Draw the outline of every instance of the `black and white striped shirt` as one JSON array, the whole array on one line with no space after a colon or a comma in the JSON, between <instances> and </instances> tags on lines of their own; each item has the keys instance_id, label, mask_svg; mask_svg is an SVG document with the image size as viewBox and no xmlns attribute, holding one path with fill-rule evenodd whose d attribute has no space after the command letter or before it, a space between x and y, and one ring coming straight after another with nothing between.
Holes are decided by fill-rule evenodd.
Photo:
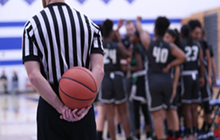
<instances>
[{"instance_id":1,"label":"black and white striped shirt","mask_svg":"<svg viewBox=\"0 0 220 140\"><path fill-rule=\"evenodd\" d=\"M63 73L72 67L77 66L82 66L88 68L90 67L90 57L91 53L98 53L103 54L103 50L101 34L99 27L92 22L88 17L82 14L76 10L71 8L65 3L54 3L49 5L39 13L30 19L26 24L24 28L23 39L23 64L27 61L38 61L41 66L41 72L48 82L52 84L57 84L61 77Z\"/></svg>"}]
</instances>

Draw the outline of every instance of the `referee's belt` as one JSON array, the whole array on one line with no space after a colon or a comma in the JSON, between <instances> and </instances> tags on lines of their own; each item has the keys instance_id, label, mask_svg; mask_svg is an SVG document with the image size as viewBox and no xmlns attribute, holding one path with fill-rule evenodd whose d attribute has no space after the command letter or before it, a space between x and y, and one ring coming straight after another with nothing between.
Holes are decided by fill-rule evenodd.
<instances>
[{"instance_id":1,"label":"referee's belt","mask_svg":"<svg viewBox=\"0 0 220 140\"><path fill-rule=\"evenodd\" d=\"M120 71L112 71L114 72L109 72L105 73L105 75L109 75L111 79L114 79L115 77L115 75L119 75L123 77L124 77L124 73Z\"/></svg>"},{"instance_id":2,"label":"referee's belt","mask_svg":"<svg viewBox=\"0 0 220 140\"><path fill-rule=\"evenodd\" d=\"M135 77L145 76L146 74L146 70L141 70L143 71L138 71L133 73L132 75L133 79Z\"/></svg>"},{"instance_id":3,"label":"referee's belt","mask_svg":"<svg viewBox=\"0 0 220 140\"><path fill-rule=\"evenodd\" d=\"M196 75L198 74L198 70L193 70L191 71L182 71L181 75L183 76L187 76L191 75L193 80L196 80Z\"/></svg>"}]
</instances>

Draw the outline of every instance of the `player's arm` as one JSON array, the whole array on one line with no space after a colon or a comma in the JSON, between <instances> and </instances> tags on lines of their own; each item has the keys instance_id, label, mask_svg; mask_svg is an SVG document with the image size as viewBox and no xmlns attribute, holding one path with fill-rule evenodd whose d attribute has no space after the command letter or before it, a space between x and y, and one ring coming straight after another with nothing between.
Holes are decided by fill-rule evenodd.
<instances>
[{"instance_id":1,"label":"player's arm","mask_svg":"<svg viewBox=\"0 0 220 140\"><path fill-rule=\"evenodd\" d=\"M129 70L133 72L139 71L143 69L142 61L141 56L139 53L134 53L137 66L136 64L136 66L132 66L128 65L125 69L126 71Z\"/></svg>"},{"instance_id":2,"label":"player's arm","mask_svg":"<svg viewBox=\"0 0 220 140\"><path fill-rule=\"evenodd\" d=\"M177 85L179 80L180 72L180 66L176 66L175 69L174 79L173 84L173 93L171 98L174 99L176 95Z\"/></svg>"},{"instance_id":3,"label":"player's arm","mask_svg":"<svg viewBox=\"0 0 220 140\"><path fill-rule=\"evenodd\" d=\"M95 54L91 54L90 58L91 70L95 78L98 85L98 90L100 86L104 75L104 67L103 60L103 56L102 54L94 53Z\"/></svg>"},{"instance_id":4,"label":"player's arm","mask_svg":"<svg viewBox=\"0 0 220 140\"><path fill-rule=\"evenodd\" d=\"M201 88L204 84L205 71L205 67L203 57L203 53L201 47L199 47L199 54L200 68L200 86Z\"/></svg>"},{"instance_id":5,"label":"player's arm","mask_svg":"<svg viewBox=\"0 0 220 140\"><path fill-rule=\"evenodd\" d=\"M123 25L124 21L124 19L119 19L118 24L118 26L116 30L118 33L120 29Z\"/></svg>"},{"instance_id":6,"label":"player's arm","mask_svg":"<svg viewBox=\"0 0 220 140\"><path fill-rule=\"evenodd\" d=\"M207 48L205 51L205 53L207 58L208 64L208 72L207 83L208 81L210 88L212 86L211 73L212 69L212 65L210 53L209 49Z\"/></svg>"},{"instance_id":7,"label":"player's arm","mask_svg":"<svg viewBox=\"0 0 220 140\"><path fill-rule=\"evenodd\" d=\"M45 100L52 106L61 114L63 114L64 109L64 105L60 100L47 81L42 75L40 71L40 66L39 62L35 61L28 61L24 63L29 79L31 83L43 99Z\"/></svg>"},{"instance_id":8,"label":"player's arm","mask_svg":"<svg viewBox=\"0 0 220 140\"><path fill-rule=\"evenodd\" d=\"M167 65L167 67L163 69L164 72L168 72L170 68L181 64L186 61L186 57L183 51L180 49L174 44L170 44L171 48L171 53L175 58L176 56L176 59Z\"/></svg>"},{"instance_id":9,"label":"player's arm","mask_svg":"<svg viewBox=\"0 0 220 140\"><path fill-rule=\"evenodd\" d=\"M136 22L137 29L140 35L140 39L142 44L147 51L150 43L150 38L149 34L145 31L143 29L141 23L141 17L137 17Z\"/></svg>"},{"instance_id":10,"label":"player's arm","mask_svg":"<svg viewBox=\"0 0 220 140\"><path fill-rule=\"evenodd\" d=\"M132 51L131 48L127 49L126 48L123 43L121 37L120 33L116 31L114 31L116 38L117 39L119 48L122 58L127 58L131 56L132 55Z\"/></svg>"}]
</instances>

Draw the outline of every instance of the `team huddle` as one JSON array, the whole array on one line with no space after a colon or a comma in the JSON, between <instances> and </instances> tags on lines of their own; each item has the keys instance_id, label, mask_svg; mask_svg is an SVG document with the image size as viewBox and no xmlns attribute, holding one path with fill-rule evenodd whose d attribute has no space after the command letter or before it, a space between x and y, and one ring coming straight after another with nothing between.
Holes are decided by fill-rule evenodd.
<instances>
[{"instance_id":1,"label":"team huddle","mask_svg":"<svg viewBox=\"0 0 220 140\"><path fill-rule=\"evenodd\" d=\"M160 140L181 140L182 138L190 140L197 139L213 139L213 133L211 130L211 112L209 102L211 95L211 86L215 84L216 75L212 49L205 39L205 33L202 28L201 23L197 20L192 20L181 27L180 33L176 30L169 29L170 21L165 17L158 17L155 22L154 37L151 39L149 33L142 28L141 21L141 17L137 17L136 22L130 21L126 21L126 26L127 34L123 39L119 33L119 29L123 26L123 20L119 21L117 31L113 30L113 22L110 20L105 20L103 24L98 27L89 18L78 11L72 8L62 0L42 0L44 9L30 19L25 25L23 34L22 53L22 57L30 82L40 95L37 111L37 140L102 140L105 121L108 121L108 133L111 140L116 140L116 134L115 126L117 126L117 133L124 133L127 140L140 139L142 138L143 131L140 124L144 121L144 127L147 140L155 139ZM78 109L69 107L62 102L59 93L59 82L63 74L69 69L76 66L80 66L89 69L95 78L99 92L96 99L95 104L98 113L95 122L94 105ZM204 119L202 128L198 129L198 114L197 109L200 104L204 110ZM183 132L180 128L180 124L185 128ZM81 94L77 91L72 91L73 94ZM77 100L84 101L85 99L77 98ZM78 83L87 88L84 84ZM184 121L179 120L184 117Z\"/></svg>"},{"instance_id":2,"label":"team huddle","mask_svg":"<svg viewBox=\"0 0 220 140\"><path fill-rule=\"evenodd\" d=\"M211 130L211 112L209 102L211 98L211 89L213 84L215 84L216 75L212 49L205 39L205 33L199 20L191 20L186 24L181 27L180 34L177 30L169 29L170 21L165 17L158 17L155 22L154 37L151 39L149 33L142 28L141 21L141 17L137 17L136 22L130 21L126 21L126 35L123 39L119 33L119 29L123 26L123 20L119 21L117 30L113 30L113 22L108 19L99 26L102 32L104 52L104 69L105 73L95 104L97 108L97 116L96 120L98 136L99 140L103 139L104 122L107 120L109 137L113 140L117 139L116 138L115 124L117 124L117 130L120 130L121 123L127 140L132 139L131 134L131 127L135 127L135 135L136 139L141 139L140 120L140 114L144 115L146 138L148 140L153 139L154 135L159 140L165 139L170 140L181 140L182 138L191 140L196 139L213 139L213 133ZM197 109L200 104L204 110L204 119L202 128L198 130L198 114ZM183 132L180 128L180 118L183 117L185 130ZM166 130L164 130L164 124L166 124Z\"/></svg>"}]
</instances>

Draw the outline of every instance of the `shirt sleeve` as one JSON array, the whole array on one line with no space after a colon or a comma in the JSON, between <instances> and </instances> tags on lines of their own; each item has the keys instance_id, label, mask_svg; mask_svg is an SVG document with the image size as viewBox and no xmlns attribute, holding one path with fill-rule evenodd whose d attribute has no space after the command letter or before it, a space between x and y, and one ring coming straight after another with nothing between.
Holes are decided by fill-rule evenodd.
<instances>
[{"instance_id":1,"label":"shirt sleeve","mask_svg":"<svg viewBox=\"0 0 220 140\"><path fill-rule=\"evenodd\" d=\"M33 28L30 22L27 22L27 23L24 28L23 34L22 45L22 59L23 63L27 62L28 61L36 61L40 62L39 51L36 46L34 42L34 38L33 33L34 35Z\"/></svg>"},{"instance_id":2,"label":"shirt sleeve","mask_svg":"<svg viewBox=\"0 0 220 140\"><path fill-rule=\"evenodd\" d=\"M102 40L101 31L100 30L96 33L95 31L93 40L92 44L91 53L98 53L104 55L104 52Z\"/></svg>"}]
</instances>

